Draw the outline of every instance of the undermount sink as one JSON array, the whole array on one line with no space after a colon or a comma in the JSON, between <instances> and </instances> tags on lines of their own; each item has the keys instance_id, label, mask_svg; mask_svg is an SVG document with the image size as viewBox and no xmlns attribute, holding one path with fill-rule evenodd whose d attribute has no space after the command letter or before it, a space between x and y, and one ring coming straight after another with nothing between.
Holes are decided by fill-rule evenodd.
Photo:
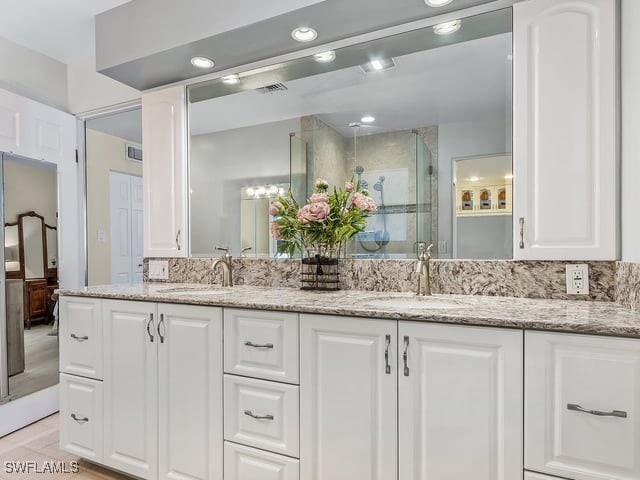
<instances>
[{"instance_id":1,"label":"undermount sink","mask_svg":"<svg viewBox=\"0 0 640 480\"><path fill-rule=\"evenodd\" d=\"M173 295L186 296L218 295L228 293L228 290L215 287L175 287L159 290L157 291L160 293Z\"/></svg>"},{"instance_id":2,"label":"undermount sink","mask_svg":"<svg viewBox=\"0 0 640 480\"><path fill-rule=\"evenodd\" d=\"M460 308L460 304L453 303L430 297L416 297L412 298L399 298L374 300L367 302L367 306L386 308L407 309L451 309Z\"/></svg>"}]
</instances>

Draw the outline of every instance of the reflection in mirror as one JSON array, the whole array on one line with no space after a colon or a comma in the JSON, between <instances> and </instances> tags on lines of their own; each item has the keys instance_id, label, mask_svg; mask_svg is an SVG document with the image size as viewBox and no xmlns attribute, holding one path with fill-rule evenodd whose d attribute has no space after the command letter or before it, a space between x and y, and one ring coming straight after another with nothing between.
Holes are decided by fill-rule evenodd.
<instances>
[{"instance_id":1,"label":"reflection in mirror","mask_svg":"<svg viewBox=\"0 0 640 480\"><path fill-rule=\"evenodd\" d=\"M33 161L4 154L3 159L4 176L3 180L5 227L4 233L5 253L5 272L7 369L9 397L13 400L54 385L58 383L58 344L54 292L57 287L57 267L48 262L48 252L57 251L57 241L49 245L49 230L57 231L57 173L55 165L40 161Z\"/></svg>"},{"instance_id":2,"label":"reflection in mirror","mask_svg":"<svg viewBox=\"0 0 640 480\"><path fill-rule=\"evenodd\" d=\"M243 208L243 192L262 186L289 184L297 202L305 202L317 177L339 186L353 178L365 183L379 207L377 213L368 219L367 229L346 246L347 255L357 258L413 258L417 240L434 244L434 255L443 258L511 258L511 217L501 210L494 225L482 224L501 246L492 250L480 242L461 242L476 232L467 228L475 220L457 221L454 160L469 157L484 157L500 151L511 171L511 10L507 9L462 19L462 28L450 35L436 35L430 27L336 50L332 61L321 62L313 56L255 71L239 73L239 82L230 84L219 78L189 87L191 143L190 154L191 195L190 202L191 256L211 256L216 245L227 245L237 252L242 245L255 246L254 256L274 249L247 244L242 232L246 225L259 229L263 239L268 231L268 217L258 221L255 208ZM501 192L478 192L479 196L498 195L488 202L498 202ZM505 204L511 200L511 190L503 195Z\"/></svg>"},{"instance_id":3,"label":"reflection in mirror","mask_svg":"<svg viewBox=\"0 0 640 480\"><path fill-rule=\"evenodd\" d=\"M57 268L58 261L57 236L57 228L49 225L45 225L46 229L46 235L47 257L47 267L49 270Z\"/></svg>"},{"instance_id":4,"label":"reflection in mirror","mask_svg":"<svg viewBox=\"0 0 640 480\"><path fill-rule=\"evenodd\" d=\"M88 255L88 285L128 283L142 282L143 256L143 211L142 172L143 152L141 147L142 137L142 122L141 109L137 108L91 119L85 122Z\"/></svg>"}]
</instances>

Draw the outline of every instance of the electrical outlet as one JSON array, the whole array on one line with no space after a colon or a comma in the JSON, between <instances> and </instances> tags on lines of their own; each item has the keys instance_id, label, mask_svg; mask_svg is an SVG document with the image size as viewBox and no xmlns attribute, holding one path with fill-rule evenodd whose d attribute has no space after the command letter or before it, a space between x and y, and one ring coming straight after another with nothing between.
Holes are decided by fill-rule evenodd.
<instances>
[{"instance_id":1,"label":"electrical outlet","mask_svg":"<svg viewBox=\"0 0 640 480\"><path fill-rule=\"evenodd\" d=\"M169 276L168 262L167 260L149 260L149 268L148 266L149 278L151 280L168 280Z\"/></svg>"},{"instance_id":2,"label":"electrical outlet","mask_svg":"<svg viewBox=\"0 0 640 480\"><path fill-rule=\"evenodd\" d=\"M448 243L445 239L444 241L438 241L438 252L439 254L443 254L448 253Z\"/></svg>"},{"instance_id":3,"label":"electrical outlet","mask_svg":"<svg viewBox=\"0 0 640 480\"><path fill-rule=\"evenodd\" d=\"M589 283L588 264L566 264L566 290L567 294L582 295L589 295Z\"/></svg>"}]
</instances>

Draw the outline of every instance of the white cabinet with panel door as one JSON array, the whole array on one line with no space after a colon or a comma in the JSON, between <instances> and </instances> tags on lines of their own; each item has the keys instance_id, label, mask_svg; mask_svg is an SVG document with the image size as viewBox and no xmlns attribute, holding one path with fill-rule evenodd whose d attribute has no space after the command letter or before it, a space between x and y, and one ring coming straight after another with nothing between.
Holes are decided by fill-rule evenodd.
<instances>
[{"instance_id":1,"label":"white cabinet with panel door","mask_svg":"<svg viewBox=\"0 0 640 480\"><path fill-rule=\"evenodd\" d=\"M176 86L142 95L142 118L144 159L143 165L144 215L144 257L186 257L188 248L187 211L188 194L187 187L187 132L186 95L184 86Z\"/></svg>"},{"instance_id":2,"label":"white cabinet with panel door","mask_svg":"<svg viewBox=\"0 0 640 480\"><path fill-rule=\"evenodd\" d=\"M312 315L300 315L301 386L300 399L300 478L307 480L392 480L397 478L397 403L396 340L397 323L388 320Z\"/></svg>"},{"instance_id":3,"label":"white cabinet with panel door","mask_svg":"<svg viewBox=\"0 0 640 480\"><path fill-rule=\"evenodd\" d=\"M112 300L105 300L103 305L105 354L104 383L104 463L113 468L143 478L215 480L222 476L222 316L219 308Z\"/></svg>"},{"instance_id":4,"label":"white cabinet with panel door","mask_svg":"<svg viewBox=\"0 0 640 480\"><path fill-rule=\"evenodd\" d=\"M574 480L640 480L640 342L636 339L620 339L591 336L534 332L527 332L525 338L525 468Z\"/></svg>"},{"instance_id":5,"label":"white cabinet with panel door","mask_svg":"<svg viewBox=\"0 0 640 480\"><path fill-rule=\"evenodd\" d=\"M514 65L514 258L530 260L616 260L618 255L618 206L617 180L619 169L618 152L617 9L617 0L526 0L513 5Z\"/></svg>"},{"instance_id":6,"label":"white cabinet with panel door","mask_svg":"<svg viewBox=\"0 0 640 480\"><path fill-rule=\"evenodd\" d=\"M438 479L461 480L511 480L522 477L522 331L481 327L451 326L414 322L400 322L398 331L399 425L399 480Z\"/></svg>"}]
</instances>

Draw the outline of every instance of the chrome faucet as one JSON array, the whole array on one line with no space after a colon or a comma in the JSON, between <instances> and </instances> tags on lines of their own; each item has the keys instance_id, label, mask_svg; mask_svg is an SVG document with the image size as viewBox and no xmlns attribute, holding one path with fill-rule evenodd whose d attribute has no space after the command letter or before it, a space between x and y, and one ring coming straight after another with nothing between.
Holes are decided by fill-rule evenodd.
<instances>
[{"instance_id":1,"label":"chrome faucet","mask_svg":"<svg viewBox=\"0 0 640 480\"><path fill-rule=\"evenodd\" d=\"M418 246L418 260L415 267L415 271L418 275L417 295L426 296L431 296L430 283L430 267L431 251L433 244L427 246L425 241L417 242Z\"/></svg>"},{"instance_id":2,"label":"chrome faucet","mask_svg":"<svg viewBox=\"0 0 640 480\"><path fill-rule=\"evenodd\" d=\"M225 252L223 256L214 260L211 266L211 270L215 270L218 265L222 265L223 274L222 287L229 287L233 286L233 276L232 257L229 252L229 248L216 246L216 250L219 250Z\"/></svg>"}]
</instances>

